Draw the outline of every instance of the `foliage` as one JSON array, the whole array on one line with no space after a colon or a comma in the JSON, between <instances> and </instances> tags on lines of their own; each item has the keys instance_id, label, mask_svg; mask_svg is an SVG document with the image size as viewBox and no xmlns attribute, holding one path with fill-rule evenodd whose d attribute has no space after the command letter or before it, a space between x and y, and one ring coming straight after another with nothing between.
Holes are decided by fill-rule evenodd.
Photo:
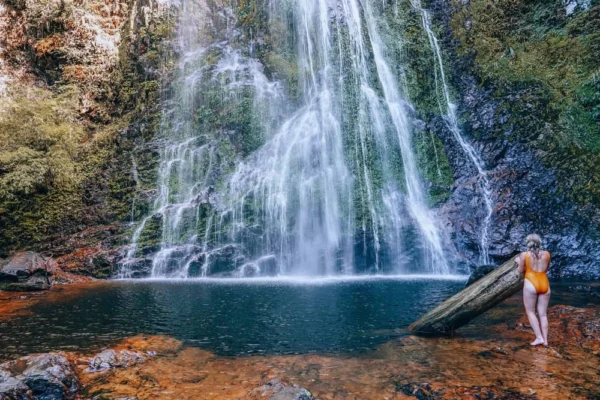
<instances>
[{"instance_id":1,"label":"foliage","mask_svg":"<svg viewBox=\"0 0 600 400\"><path fill-rule=\"evenodd\" d=\"M17 95L14 101L0 115L0 200L13 200L19 196L47 192L54 189L72 189L81 183L81 177L79 161L83 139L83 128L76 118L76 91L68 87L64 92L54 97L42 89L32 90L25 94Z\"/></svg>"},{"instance_id":2,"label":"foliage","mask_svg":"<svg viewBox=\"0 0 600 400\"><path fill-rule=\"evenodd\" d=\"M442 143L438 137L430 130L417 133L415 142L417 159L424 178L429 185L428 193L430 204L435 205L447 199L450 193L450 188L453 183L453 173L446 152Z\"/></svg>"},{"instance_id":3,"label":"foliage","mask_svg":"<svg viewBox=\"0 0 600 400\"><path fill-rule=\"evenodd\" d=\"M600 86L598 79L600 72L600 5L594 1L588 10L580 6L571 15L567 15L563 1L473 0L468 7L454 0L454 13L451 20L452 29L459 42L458 53L474 58L476 77L481 85L492 93L499 107L499 115L507 116L495 132L481 132L480 135L494 135L496 139L507 137L540 151L547 166L556 169L561 185L561 191L584 205L592 203L600 206L600 188L590 183L590 178L600 175Z\"/></svg>"},{"instance_id":4,"label":"foliage","mask_svg":"<svg viewBox=\"0 0 600 400\"><path fill-rule=\"evenodd\" d=\"M161 65L161 53L168 50L161 43L172 32L170 14L166 11L160 19L156 14L148 25L136 20L120 26L128 9L126 5L110 0L104 5L98 2L45 1L41 2L11 0L10 4L14 9L16 30L21 32L21 42L10 36L3 43L13 56L9 62L25 64L16 66L33 72L47 83L38 82L35 88L27 82L15 82L0 113L0 248L0 257L22 246L33 248L52 246L76 232L111 222L129 220L133 211L137 217L148 212L148 192L156 182L157 152L147 146L155 137L160 121L158 72L170 67ZM96 36L87 34L85 30L101 28L73 23L75 17L98 23L106 33L118 32L122 38L118 59L103 58L103 51L94 51ZM137 180L132 177L132 164L137 171ZM119 238L110 238L112 245L119 244ZM21 57L17 51L22 51L30 57ZM46 79L50 74L60 79ZM71 11L59 12L61 7Z\"/></svg>"},{"instance_id":5,"label":"foliage","mask_svg":"<svg viewBox=\"0 0 600 400\"><path fill-rule=\"evenodd\" d=\"M495 2L481 0L472 2L470 10L461 7L453 19L453 28L461 43L459 51L474 55L482 85L493 84L498 87L523 87L527 84L542 88L543 92L548 94L547 105L553 114L558 116L557 137L548 137L548 139L560 139L563 146L570 145L600 147L600 125L584 122L597 119L593 114L593 100L598 93L597 77L600 71L600 6L567 17L562 1L523 1L504 0ZM583 123L577 125L582 132L567 134L573 127L574 119Z\"/></svg>"}]
</instances>

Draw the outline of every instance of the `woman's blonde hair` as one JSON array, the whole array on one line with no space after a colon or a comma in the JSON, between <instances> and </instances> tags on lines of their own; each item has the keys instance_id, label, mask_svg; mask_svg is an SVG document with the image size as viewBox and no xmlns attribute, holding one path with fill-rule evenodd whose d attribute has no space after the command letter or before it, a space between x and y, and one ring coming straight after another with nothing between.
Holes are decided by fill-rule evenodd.
<instances>
[{"instance_id":1,"label":"woman's blonde hair","mask_svg":"<svg viewBox=\"0 0 600 400\"><path fill-rule=\"evenodd\" d=\"M525 241L526 243L527 249L535 254L535 256L539 258L539 254L541 249L542 244L542 240L540 236L539 235L534 233L535 234L530 234L526 237Z\"/></svg>"}]
</instances>

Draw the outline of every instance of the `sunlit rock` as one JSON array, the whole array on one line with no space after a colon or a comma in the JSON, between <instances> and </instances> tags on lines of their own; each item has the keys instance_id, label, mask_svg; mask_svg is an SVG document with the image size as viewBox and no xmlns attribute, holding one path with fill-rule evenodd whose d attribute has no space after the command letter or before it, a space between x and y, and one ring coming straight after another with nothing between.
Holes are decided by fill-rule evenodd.
<instances>
[{"instance_id":1,"label":"sunlit rock","mask_svg":"<svg viewBox=\"0 0 600 400\"><path fill-rule=\"evenodd\" d=\"M3 262L0 266L0 284L3 290L16 291L45 290L50 288L53 283L53 276L56 271L56 262L51 258L45 257L38 253L28 251L15 254L9 259Z\"/></svg>"}]
</instances>

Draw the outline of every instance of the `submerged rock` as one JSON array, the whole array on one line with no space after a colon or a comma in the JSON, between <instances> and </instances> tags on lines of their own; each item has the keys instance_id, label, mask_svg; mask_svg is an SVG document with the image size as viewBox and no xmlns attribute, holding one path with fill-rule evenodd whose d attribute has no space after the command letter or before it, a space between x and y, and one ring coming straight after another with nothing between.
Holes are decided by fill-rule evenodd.
<instances>
[{"instance_id":1,"label":"submerged rock","mask_svg":"<svg viewBox=\"0 0 600 400\"><path fill-rule=\"evenodd\" d=\"M4 398L57 400L62 399L75 399L80 386L78 378L71 363L64 354L57 353L49 353L23 357L0 365L0 392Z\"/></svg>"},{"instance_id":2,"label":"submerged rock","mask_svg":"<svg viewBox=\"0 0 600 400\"><path fill-rule=\"evenodd\" d=\"M287 387L281 391L269 397L269 400L310 400L314 399L310 392L305 389L296 387Z\"/></svg>"},{"instance_id":3,"label":"submerged rock","mask_svg":"<svg viewBox=\"0 0 600 400\"><path fill-rule=\"evenodd\" d=\"M18 291L47 290L52 286L53 282L52 276L56 273L56 262L51 258L47 258L38 253L29 251L21 252L14 255L0 266L0 282L3 290Z\"/></svg>"},{"instance_id":4,"label":"submerged rock","mask_svg":"<svg viewBox=\"0 0 600 400\"><path fill-rule=\"evenodd\" d=\"M587 293L591 296L596 298L600 298L600 287L595 287L580 285L576 285L578 286L571 286L569 287L569 291L579 293Z\"/></svg>"}]
</instances>

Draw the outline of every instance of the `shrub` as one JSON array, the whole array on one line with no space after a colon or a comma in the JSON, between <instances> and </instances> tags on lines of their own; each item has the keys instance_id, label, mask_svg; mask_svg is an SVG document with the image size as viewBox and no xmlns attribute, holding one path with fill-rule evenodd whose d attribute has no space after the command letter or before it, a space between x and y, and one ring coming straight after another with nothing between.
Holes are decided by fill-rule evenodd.
<instances>
[{"instance_id":1,"label":"shrub","mask_svg":"<svg viewBox=\"0 0 600 400\"><path fill-rule=\"evenodd\" d=\"M13 200L17 197L30 195L41 192L47 192L55 188L74 188L81 182L78 164L80 148L84 138L82 126L76 119L77 91L69 87L63 93L53 96L51 92L41 89L37 89L15 94L14 99L0 114L0 200Z\"/></svg>"}]
</instances>

